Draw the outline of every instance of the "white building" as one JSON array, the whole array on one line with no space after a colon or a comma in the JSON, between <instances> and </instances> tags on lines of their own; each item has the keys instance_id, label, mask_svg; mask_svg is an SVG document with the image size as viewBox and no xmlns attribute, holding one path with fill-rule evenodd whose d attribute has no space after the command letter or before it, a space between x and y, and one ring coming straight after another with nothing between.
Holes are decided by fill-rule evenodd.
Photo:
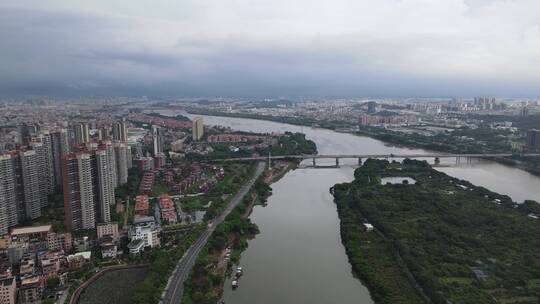
<instances>
[{"instance_id":1,"label":"white building","mask_svg":"<svg viewBox=\"0 0 540 304\"><path fill-rule=\"evenodd\" d=\"M159 229L156 225L153 216L149 216L145 217L139 217L134 220L134 224L129 231L129 236L130 240L142 240L144 243L144 247L152 247L152 248L160 246Z\"/></svg>"}]
</instances>

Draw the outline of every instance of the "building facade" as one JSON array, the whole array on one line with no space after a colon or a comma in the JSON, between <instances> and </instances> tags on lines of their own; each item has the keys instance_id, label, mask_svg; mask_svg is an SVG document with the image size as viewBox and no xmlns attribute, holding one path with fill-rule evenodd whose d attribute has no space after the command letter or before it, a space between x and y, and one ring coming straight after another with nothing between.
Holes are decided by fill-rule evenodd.
<instances>
[{"instance_id":1,"label":"building facade","mask_svg":"<svg viewBox=\"0 0 540 304\"><path fill-rule=\"evenodd\" d=\"M194 141L200 141L202 138L204 134L204 130L203 119L202 117L196 117L195 119L194 117L192 128L192 136Z\"/></svg>"},{"instance_id":2,"label":"building facade","mask_svg":"<svg viewBox=\"0 0 540 304\"><path fill-rule=\"evenodd\" d=\"M163 153L163 132L162 128L156 125L153 125L152 128L153 151L154 155L157 155Z\"/></svg>"}]
</instances>

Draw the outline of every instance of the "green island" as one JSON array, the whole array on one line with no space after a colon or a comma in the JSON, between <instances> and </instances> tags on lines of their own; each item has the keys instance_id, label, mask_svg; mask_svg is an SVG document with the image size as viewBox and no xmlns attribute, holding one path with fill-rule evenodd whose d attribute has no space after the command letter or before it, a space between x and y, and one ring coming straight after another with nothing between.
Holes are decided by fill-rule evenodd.
<instances>
[{"instance_id":1,"label":"green island","mask_svg":"<svg viewBox=\"0 0 540 304\"><path fill-rule=\"evenodd\" d=\"M501 195L449 176L432 168L425 161L405 160L401 163L369 159L364 165L356 170L354 182L334 185L333 191L341 224L342 241L354 271L368 287L376 303L538 303L540 296L540 238L540 226L535 218L527 215L538 212L539 206L534 200L517 205L507 196Z\"/></svg>"}]
</instances>

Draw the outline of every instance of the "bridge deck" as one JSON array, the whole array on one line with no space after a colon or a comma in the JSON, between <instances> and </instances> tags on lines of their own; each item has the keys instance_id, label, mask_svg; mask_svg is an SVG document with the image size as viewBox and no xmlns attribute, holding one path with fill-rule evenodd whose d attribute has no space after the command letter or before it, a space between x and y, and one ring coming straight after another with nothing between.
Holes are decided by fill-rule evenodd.
<instances>
[{"instance_id":1,"label":"bridge deck","mask_svg":"<svg viewBox=\"0 0 540 304\"><path fill-rule=\"evenodd\" d=\"M292 155L270 156L248 157L237 158L221 159L215 161L232 161L255 160L261 160L296 159L338 159L349 158L353 159L364 158L437 158L453 158L457 157L472 158L508 157L515 155L510 153L490 154L463 154L434 153L430 154L353 154L349 155L343 154L339 154L331 155L333 154L301 155ZM520 156L540 156L540 153L527 153Z\"/></svg>"}]
</instances>

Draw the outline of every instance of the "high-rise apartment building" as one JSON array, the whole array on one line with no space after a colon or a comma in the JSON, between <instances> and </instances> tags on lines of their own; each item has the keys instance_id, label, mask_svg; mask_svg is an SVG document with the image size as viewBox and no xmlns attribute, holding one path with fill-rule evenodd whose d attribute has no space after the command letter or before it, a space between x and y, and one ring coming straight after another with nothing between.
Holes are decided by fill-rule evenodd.
<instances>
[{"instance_id":1,"label":"high-rise apartment building","mask_svg":"<svg viewBox=\"0 0 540 304\"><path fill-rule=\"evenodd\" d=\"M121 118L123 119L119 122L116 122L113 126L113 139L117 141L119 141L125 143L127 142L127 128L125 118Z\"/></svg>"},{"instance_id":2,"label":"high-rise apartment building","mask_svg":"<svg viewBox=\"0 0 540 304\"><path fill-rule=\"evenodd\" d=\"M82 144L89 142L90 138L89 133L89 127L87 123L79 123L74 126L74 134L75 144L79 145Z\"/></svg>"},{"instance_id":3,"label":"high-rise apartment building","mask_svg":"<svg viewBox=\"0 0 540 304\"><path fill-rule=\"evenodd\" d=\"M52 154L54 173L56 189L62 187L62 173L61 169L62 157L65 154L69 152L69 147L68 134L66 129L60 129L50 133L51 135Z\"/></svg>"},{"instance_id":4,"label":"high-rise apartment building","mask_svg":"<svg viewBox=\"0 0 540 304\"><path fill-rule=\"evenodd\" d=\"M26 217L30 219L35 219L41 216L41 207L46 205L47 196L42 191L42 184L40 181L40 176L38 163L40 162L40 158L36 151L30 150L26 151L21 151L19 155L20 159L20 168L22 175L22 184Z\"/></svg>"},{"instance_id":5,"label":"high-rise apartment building","mask_svg":"<svg viewBox=\"0 0 540 304\"><path fill-rule=\"evenodd\" d=\"M153 148L153 150L154 156L163 153L163 131L159 126L153 125L152 128Z\"/></svg>"},{"instance_id":6,"label":"high-rise apartment building","mask_svg":"<svg viewBox=\"0 0 540 304\"><path fill-rule=\"evenodd\" d=\"M196 117L195 119L194 117L192 128L192 136L194 141L200 141L202 138L204 134L204 130L203 119L202 117Z\"/></svg>"},{"instance_id":7,"label":"high-rise apartment building","mask_svg":"<svg viewBox=\"0 0 540 304\"><path fill-rule=\"evenodd\" d=\"M117 186L123 185L127 183L128 173L128 149L126 144L117 141L114 145L115 156L116 168Z\"/></svg>"},{"instance_id":8,"label":"high-rise apartment building","mask_svg":"<svg viewBox=\"0 0 540 304\"><path fill-rule=\"evenodd\" d=\"M17 193L15 176L14 159L9 153L4 155L0 155L0 235L8 234L8 228L18 224L17 201Z\"/></svg>"},{"instance_id":9,"label":"high-rise apartment building","mask_svg":"<svg viewBox=\"0 0 540 304\"><path fill-rule=\"evenodd\" d=\"M106 150L99 150L95 152L93 163L94 175L95 176L94 181L95 193L97 193L97 215L96 217L99 222L108 222L111 220L110 213L110 207L114 205L115 195L114 189L113 176L110 167L109 159Z\"/></svg>"},{"instance_id":10,"label":"high-rise apartment building","mask_svg":"<svg viewBox=\"0 0 540 304\"><path fill-rule=\"evenodd\" d=\"M64 156L63 161L64 201L65 221L66 227L71 230L86 229L95 228L96 222L110 222L110 208L114 203L115 196L114 192L115 184L114 186L113 165L110 159L114 159L114 148L112 158L109 155L109 148L113 146L104 144L94 150L87 150L76 153L69 153Z\"/></svg>"},{"instance_id":11,"label":"high-rise apartment building","mask_svg":"<svg viewBox=\"0 0 540 304\"><path fill-rule=\"evenodd\" d=\"M36 152L37 160L34 164L37 168L38 177L39 183L39 191L42 198L41 201L41 207L45 207L47 204L47 195L54 192L54 186L51 190L51 182L55 183L53 179L53 181L50 180L54 177L51 177L48 166L47 167L48 161L47 162L48 157L47 150L43 144L39 142L32 142L29 146L33 149L31 150Z\"/></svg>"},{"instance_id":12,"label":"high-rise apartment building","mask_svg":"<svg viewBox=\"0 0 540 304\"><path fill-rule=\"evenodd\" d=\"M110 132L109 131L109 127L107 126L102 126L98 131L98 136L99 140L108 140Z\"/></svg>"},{"instance_id":13,"label":"high-rise apartment building","mask_svg":"<svg viewBox=\"0 0 540 304\"><path fill-rule=\"evenodd\" d=\"M103 141L102 144L103 147L106 151L110 166L109 170L111 171L112 176L113 180L113 184L115 188L118 187L118 180L117 176L118 176L117 170L116 159L116 154L115 152L113 143L110 141Z\"/></svg>"},{"instance_id":14,"label":"high-rise apartment building","mask_svg":"<svg viewBox=\"0 0 540 304\"><path fill-rule=\"evenodd\" d=\"M127 157L126 161L128 170L132 168L133 166L133 160L132 155L131 146L127 145L127 153L126 157Z\"/></svg>"},{"instance_id":15,"label":"high-rise apartment building","mask_svg":"<svg viewBox=\"0 0 540 304\"><path fill-rule=\"evenodd\" d=\"M90 154L84 153L70 153L63 156L63 182L65 221L65 225L69 230L90 229L95 227L95 209L91 162Z\"/></svg>"},{"instance_id":16,"label":"high-rise apartment building","mask_svg":"<svg viewBox=\"0 0 540 304\"><path fill-rule=\"evenodd\" d=\"M43 151L41 157L43 162L42 167L44 171L43 175L45 179L47 191L48 194L53 194L55 191L56 185L55 181L54 166L53 154L52 139L50 132L47 130L42 130L40 134L36 138L38 142L42 143L43 147Z\"/></svg>"}]
</instances>

